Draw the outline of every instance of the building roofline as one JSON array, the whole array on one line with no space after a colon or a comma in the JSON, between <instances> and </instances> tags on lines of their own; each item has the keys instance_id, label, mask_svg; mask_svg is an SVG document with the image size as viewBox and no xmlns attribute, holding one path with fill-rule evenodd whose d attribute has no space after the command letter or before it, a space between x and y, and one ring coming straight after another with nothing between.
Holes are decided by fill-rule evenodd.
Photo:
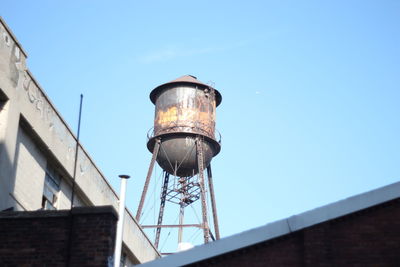
<instances>
[{"instance_id":1,"label":"building roofline","mask_svg":"<svg viewBox=\"0 0 400 267\"><path fill-rule=\"evenodd\" d=\"M16 37L8 26L4 19L0 16L0 22L4 27L8 33L14 41L15 43L23 54L24 54L25 58L29 57L28 56L28 55Z\"/></svg>"},{"instance_id":2,"label":"building roofline","mask_svg":"<svg viewBox=\"0 0 400 267\"><path fill-rule=\"evenodd\" d=\"M50 99L45 91L33 75L29 69L26 69L27 74L28 74L32 81L37 87L43 95L45 99L49 104L55 113L64 125L73 138L76 143L78 141L76 136L68 124L64 119L60 113ZM111 190L116 197L119 198L118 194L117 193L110 183L105 177L105 176L99 168L95 163L89 154L83 146L81 142L78 143L80 149L84 152L87 157L88 158L99 173L103 180L104 180Z\"/></svg>"},{"instance_id":3,"label":"building roofline","mask_svg":"<svg viewBox=\"0 0 400 267\"><path fill-rule=\"evenodd\" d=\"M400 181L371 191L350 197L309 211L267 224L226 238L193 248L189 250L175 254L140 265L144 267L173 266L181 266L201 261L207 259L233 251L275 238L324 222L344 216L376 205L381 204L400 197Z\"/></svg>"},{"instance_id":4,"label":"building roofline","mask_svg":"<svg viewBox=\"0 0 400 267\"><path fill-rule=\"evenodd\" d=\"M28 68L26 71L32 81L37 87L43 95L45 99L49 104L62 123L63 123L69 133L70 133L76 143L78 141L76 136L68 124L57 109L39 83ZM92 165L98 172L103 180L109 187L109 188L118 200L119 196L106 177L96 164L89 154L80 142L78 144L80 148ZM138 227L143 232L144 236L155 250L158 255L161 256L161 254L158 250L153 243L145 233L130 210L126 207L125 209L129 215Z\"/></svg>"},{"instance_id":5,"label":"building roofline","mask_svg":"<svg viewBox=\"0 0 400 267\"><path fill-rule=\"evenodd\" d=\"M118 213L112 205L105 205L101 206L76 207L67 210L66 209L60 210L44 210L22 211L0 211L0 219L23 219L39 218L62 217L66 217L70 216L74 214L83 214L87 215L92 214L112 214L118 221Z\"/></svg>"},{"instance_id":6,"label":"building roofline","mask_svg":"<svg viewBox=\"0 0 400 267\"><path fill-rule=\"evenodd\" d=\"M66 128L68 132L71 136L76 143L78 139L68 124L52 102L45 91L28 68L25 69L26 73L32 81L37 87L58 118ZM112 193L118 200L119 196L116 191L110 183L106 178L106 177L83 146L80 141L78 144L80 149L85 155L92 165L100 175L101 179L105 182ZM23 54L27 59L28 55L27 54L3 18L0 15L0 24L2 24L9 35L13 40ZM143 234L144 238L148 241L150 245L155 251L158 256L161 256L160 252L157 249L143 230L140 225L136 220L131 211L127 208L125 208L128 214L128 215L137 226Z\"/></svg>"},{"instance_id":7,"label":"building roofline","mask_svg":"<svg viewBox=\"0 0 400 267\"><path fill-rule=\"evenodd\" d=\"M55 113L64 125L75 141L77 142L77 138L75 134L71 129L67 122L64 119L60 113L50 99L45 91L29 69L27 67L26 72L32 81L37 87L43 95L45 99L49 104ZM86 155L91 162L92 164L100 174L100 175L109 187L113 193L117 198L119 198L118 194L105 177L104 175L99 168L94 162L87 151L86 150L79 141L79 146ZM0 15L0 23L4 25L5 28L9 34L13 39L25 56L27 58L27 54L15 36L2 17Z\"/></svg>"}]
</instances>

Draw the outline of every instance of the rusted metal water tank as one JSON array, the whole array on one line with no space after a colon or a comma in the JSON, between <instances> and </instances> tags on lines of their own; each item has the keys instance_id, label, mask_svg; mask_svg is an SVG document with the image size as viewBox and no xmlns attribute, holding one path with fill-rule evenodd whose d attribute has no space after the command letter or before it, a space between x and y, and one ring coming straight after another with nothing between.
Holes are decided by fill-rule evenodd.
<instances>
[{"instance_id":1,"label":"rusted metal water tank","mask_svg":"<svg viewBox=\"0 0 400 267\"><path fill-rule=\"evenodd\" d=\"M149 140L147 146L150 152L153 152L156 140L159 139L161 143L157 158L158 164L166 171L171 174L181 177L187 177L195 175L198 171L196 152L196 137L201 138L203 145L203 152L205 167L208 166L212 158L220 152L220 138L216 139L215 133L216 108L221 102L222 98L220 93L212 87L199 81L195 76L187 75L156 87L150 94L150 99L155 105L155 117L153 130L149 136Z\"/></svg>"}]
</instances>

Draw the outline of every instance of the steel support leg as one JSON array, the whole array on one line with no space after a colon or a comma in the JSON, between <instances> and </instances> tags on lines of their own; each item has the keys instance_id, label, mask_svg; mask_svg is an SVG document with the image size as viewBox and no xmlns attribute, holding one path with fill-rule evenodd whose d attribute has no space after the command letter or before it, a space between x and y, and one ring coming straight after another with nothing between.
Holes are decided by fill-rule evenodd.
<instances>
[{"instance_id":1,"label":"steel support leg","mask_svg":"<svg viewBox=\"0 0 400 267\"><path fill-rule=\"evenodd\" d=\"M184 207L186 195L187 194L186 190L186 179L185 177L181 177L179 180L179 185L181 188L180 210L179 219L179 225L183 225L184 221L184 211L185 205ZM183 227L180 227L178 233L178 244L182 242L183 238Z\"/></svg>"},{"instance_id":2,"label":"steel support leg","mask_svg":"<svg viewBox=\"0 0 400 267\"><path fill-rule=\"evenodd\" d=\"M207 173L209 185L210 194L211 198L211 202L213 215L214 227L216 238L216 240L219 240L220 238L219 226L218 221L217 211L215 198L213 184L212 172L211 167L211 163L207 168Z\"/></svg>"},{"instance_id":3,"label":"steel support leg","mask_svg":"<svg viewBox=\"0 0 400 267\"><path fill-rule=\"evenodd\" d=\"M155 145L153 151L153 153L150 165L148 171L146 179L141 198L138 208L136 216L136 221L139 223L141 215L142 215L142 211L145 199L150 181L155 162L159 151L161 141L158 137L155 141Z\"/></svg>"},{"instance_id":4,"label":"steel support leg","mask_svg":"<svg viewBox=\"0 0 400 267\"><path fill-rule=\"evenodd\" d=\"M182 242L183 236L183 228L182 226L184 222L184 209L183 204L180 204L180 208L179 221L179 225L180 225L178 233L178 245Z\"/></svg>"},{"instance_id":5,"label":"steel support leg","mask_svg":"<svg viewBox=\"0 0 400 267\"><path fill-rule=\"evenodd\" d=\"M207 215L206 196L204 178L204 164L203 147L203 143L199 135L196 139L197 156L198 166L199 176L200 192L201 196L202 210L204 238L204 242L207 243L209 242L209 228Z\"/></svg>"},{"instance_id":6,"label":"steel support leg","mask_svg":"<svg viewBox=\"0 0 400 267\"><path fill-rule=\"evenodd\" d=\"M164 171L165 174L163 186L161 197L160 209L159 214L157 225L160 226L162 223L164 210L166 199L168 187L169 177L169 173L168 173ZM157 227L156 231L155 246L157 248L158 248L161 230L161 227Z\"/></svg>"}]
</instances>

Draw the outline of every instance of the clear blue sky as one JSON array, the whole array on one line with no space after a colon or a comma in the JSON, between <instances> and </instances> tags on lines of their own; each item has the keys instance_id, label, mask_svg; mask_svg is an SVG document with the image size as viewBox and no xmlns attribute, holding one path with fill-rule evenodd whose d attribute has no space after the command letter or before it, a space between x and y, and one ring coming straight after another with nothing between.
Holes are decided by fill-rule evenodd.
<instances>
[{"instance_id":1,"label":"clear blue sky","mask_svg":"<svg viewBox=\"0 0 400 267\"><path fill-rule=\"evenodd\" d=\"M29 55L27 65L71 127L76 129L80 93L85 94L81 136L82 143L114 187L119 190L118 173L128 173L134 177L129 181L127 205L135 212L151 156L146 147L146 133L153 123L154 107L147 95L158 85L186 74L193 74L204 82L213 81L224 98L217 112L217 127L223 136L222 152L212 161L222 236L227 236L360 193L398 181L400 174L400 1L117 1L24 1L2 0L0 12Z\"/></svg>"}]
</instances>

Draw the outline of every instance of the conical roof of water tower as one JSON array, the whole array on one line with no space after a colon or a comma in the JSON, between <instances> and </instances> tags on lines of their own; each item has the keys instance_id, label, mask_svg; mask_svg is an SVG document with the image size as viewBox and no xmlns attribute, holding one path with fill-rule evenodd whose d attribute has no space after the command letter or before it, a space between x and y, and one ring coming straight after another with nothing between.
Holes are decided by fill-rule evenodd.
<instances>
[{"instance_id":1,"label":"conical roof of water tower","mask_svg":"<svg viewBox=\"0 0 400 267\"><path fill-rule=\"evenodd\" d=\"M172 85L185 84L189 84L200 85L201 90L202 89L211 88L215 90L216 104L217 106L221 103L222 99L222 97L218 90L198 80L195 76L191 75L185 75L178 78L167 83L165 83L154 88L150 94L150 98L153 104L154 103L155 104L157 96L165 87Z\"/></svg>"}]
</instances>

